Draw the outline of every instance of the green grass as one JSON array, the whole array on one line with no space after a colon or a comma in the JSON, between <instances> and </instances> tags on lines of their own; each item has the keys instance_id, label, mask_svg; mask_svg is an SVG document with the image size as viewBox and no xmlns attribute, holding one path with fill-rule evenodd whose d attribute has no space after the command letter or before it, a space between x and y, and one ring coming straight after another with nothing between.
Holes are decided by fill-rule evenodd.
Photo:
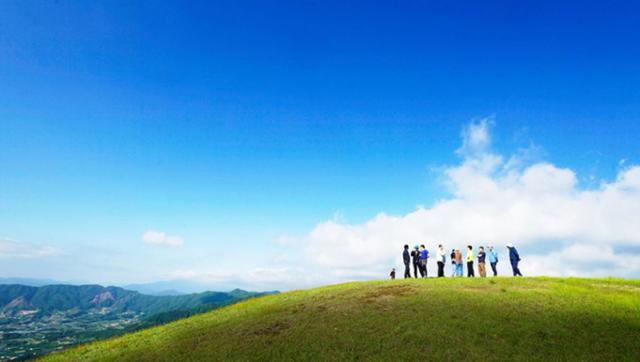
<instances>
[{"instance_id":1,"label":"green grass","mask_svg":"<svg viewBox=\"0 0 640 362\"><path fill-rule=\"evenodd\" d=\"M349 283L286 293L254 299L211 312L128 335L82 346L48 356L47 360L187 361L194 360L266 360L289 361L384 360L390 361L411 360L606 360L611 361L640 360L640 281L611 279L511 278L489 278L485 279L447 278L443 279L380 281Z\"/></svg>"}]
</instances>

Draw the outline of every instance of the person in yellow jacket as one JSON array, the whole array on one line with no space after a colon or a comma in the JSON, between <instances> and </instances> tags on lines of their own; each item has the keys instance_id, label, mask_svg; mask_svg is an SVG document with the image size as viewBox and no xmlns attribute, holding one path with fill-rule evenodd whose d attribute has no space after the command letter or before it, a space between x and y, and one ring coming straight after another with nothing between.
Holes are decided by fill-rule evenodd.
<instances>
[{"instance_id":1,"label":"person in yellow jacket","mask_svg":"<svg viewBox=\"0 0 640 362\"><path fill-rule=\"evenodd\" d=\"M466 256L467 269L468 273L467 277L475 277L473 264L474 262L474 258L473 247L470 245L468 245L468 248Z\"/></svg>"}]
</instances>

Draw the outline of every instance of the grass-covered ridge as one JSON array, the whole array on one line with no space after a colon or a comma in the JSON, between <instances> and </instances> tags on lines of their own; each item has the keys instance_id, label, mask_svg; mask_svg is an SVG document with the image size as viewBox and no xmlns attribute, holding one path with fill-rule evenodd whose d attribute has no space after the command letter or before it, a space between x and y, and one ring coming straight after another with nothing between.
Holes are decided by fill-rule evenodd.
<instances>
[{"instance_id":1,"label":"grass-covered ridge","mask_svg":"<svg viewBox=\"0 0 640 362\"><path fill-rule=\"evenodd\" d=\"M121 337L94 343L49 356L49 360L126 360L130 361L241 360L411 360L415 359L452 360L640 360L640 281L608 279L515 278L457 279L442 279L381 281L349 283L286 293L254 299L211 312Z\"/></svg>"}]
</instances>

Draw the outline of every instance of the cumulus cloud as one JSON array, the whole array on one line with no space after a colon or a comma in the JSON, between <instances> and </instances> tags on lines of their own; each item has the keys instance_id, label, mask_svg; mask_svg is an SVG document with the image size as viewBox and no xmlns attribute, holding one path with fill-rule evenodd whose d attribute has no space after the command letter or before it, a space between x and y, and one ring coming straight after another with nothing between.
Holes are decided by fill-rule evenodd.
<instances>
[{"instance_id":1,"label":"cumulus cloud","mask_svg":"<svg viewBox=\"0 0 640 362\"><path fill-rule=\"evenodd\" d=\"M527 260L528 268L533 271L544 271L544 274L550 276L603 276L636 277L640 274L640 255L626 252L616 253L612 247L608 245L578 244L573 244L563 249L552 252L546 255L535 255Z\"/></svg>"},{"instance_id":2,"label":"cumulus cloud","mask_svg":"<svg viewBox=\"0 0 640 362\"><path fill-rule=\"evenodd\" d=\"M183 245L184 243L183 239L179 236L175 235L169 235L164 232L151 230L147 230L141 237L146 244L153 245L161 246L178 247Z\"/></svg>"},{"instance_id":3,"label":"cumulus cloud","mask_svg":"<svg viewBox=\"0 0 640 362\"><path fill-rule=\"evenodd\" d=\"M477 122L473 122L463 129L461 134L463 142L460 148L455 152L459 155L466 156L472 156L486 152L491 143L490 132L490 128L493 124L493 120L488 117Z\"/></svg>"},{"instance_id":4,"label":"cumulus cloud","mask_svg":"<svg viewBox=\"0 0 640 362\"><path fill-rule=\"evenodd\" d=\"M39 258L52 256L60 254L60 251L56 248L49 246L41 246L23 242L21 242L7 238L0 238L0 257L9 257L32 258Z\"/></svg>"},{"instance_id":5,"label":"cumulus cloud","mask_svg":"<svg viewBox=\"0 0 640 362\"><path fill-rule=\"evenodd\" d=\"M511 242L516 245L522 258L521 269L525 275L640 277L640 223L636 220L640 212L640 166L621 161L616 178L583 186L574 170L543 161L541 148L533 145L515 151L513 155L496 153L492 148L491 128L495 126L492 120L485 119L467 125L462 132L462 145L455 152L460 158L459 163L437 168L448 196L427 207L420 206L405 215L393 215L383 212L362 223L350 223L339 213L317 225L306 234L293 236L285 234L274 240L274 247L283 249L287 253L277 254L261 266L247 264L245 270L212 271L209 266L176 271L166 277L193 280L210 285L239 286L256 290L301 288L350 280L378 279L386 277L391 267L402 268L401 245L423 243L433 252L440 242L449 250L472 245L494 245L500 256L499 273L505 275L510 273L506 244ZM433 257L429 263L430 274L436 269Z\"/></svg>"},{"instance_id":6,"label":"cumulus cloud","mask_svg":"<svg viewBox=\"0 0 640 362\"><path fill-rule=\"evenodd\" d=\"M620 169L616 179L611 181L602 181L598 187L590 189L580 188L575 171L545 162L527 162L516 155L505 157L491 150L491 120L482 120L466 126L462 133L462 145L456 152L461 158L460 164L442 168L443 177L451 195L429 207L421 207L405 215L392 215L381 213L361 224L351 224L333 219L318 224L307 236L306 255L310 262L318 266L342 271L343 275L362 270L382 271L399 263L399 249L403 243L427 243L432 251L439 242L448 247L462 247L467 244L480 245L495 244L504 253L506 243L512 242L518 246L525 259L522 269L529 274L570 275L640 275L640 267L628 268L629 263L640 264L636 254L616 254L614 250L621 246L640 246L640 166L626 166Z\"/></svg>"}]
</instances>

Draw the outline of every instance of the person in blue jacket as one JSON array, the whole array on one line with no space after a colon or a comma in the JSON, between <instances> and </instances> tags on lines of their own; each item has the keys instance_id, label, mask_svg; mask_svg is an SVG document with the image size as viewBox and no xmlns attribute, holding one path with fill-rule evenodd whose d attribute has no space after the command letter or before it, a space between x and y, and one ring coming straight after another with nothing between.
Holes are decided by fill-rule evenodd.
<instances>
[{"instance_id":1,"label":"person in blue jacket","mask_svg":"<svg viewBox=\"0 0 640 362\"><path fill-rule=\"evenodd\" d=\"M516 249L513 245L512 243L508 243L506 247L510 250L509 251L510 260L514 276L522 276L522 275L518 267L518 263L519 263L521 259Z\"/></svg>"},{"instance_id":2,"label":"person in blue jacket","mask_svg":"<svg viewBox=\"0 0 640 362\"><path fill-rule=\"evenodd\" d=\"M420 272L422 277L425 278L427 277L427 267L428 255L429 253L425 246L426 245L421 245L420 248L420 257L419 259L420 263L419 268L420 266Z\"/></svg>"},{"instance_id":3,"label":"person in blue jacket","mask_svg":"<svg viewBox=\"0 0 640 362\"><path fill-rule=\"evenodd\" d=\"M493 245L489 246L487 255L493 272L493 276L497 276L497 268L498 258L496 250L495 252Z\"/></svg>"}]
</instances>

